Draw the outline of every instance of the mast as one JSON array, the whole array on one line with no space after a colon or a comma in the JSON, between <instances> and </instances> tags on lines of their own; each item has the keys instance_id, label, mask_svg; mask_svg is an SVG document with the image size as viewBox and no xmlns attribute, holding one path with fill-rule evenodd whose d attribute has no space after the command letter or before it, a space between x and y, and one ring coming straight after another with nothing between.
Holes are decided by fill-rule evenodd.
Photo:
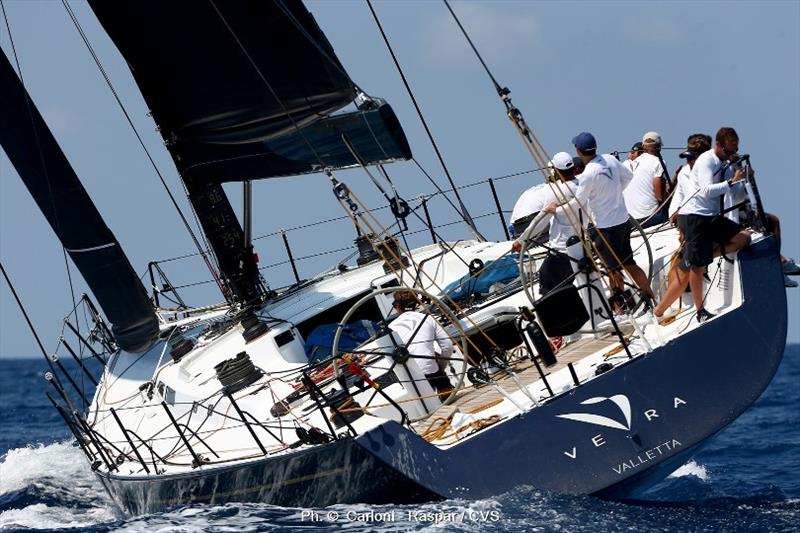
<instances>
[{"instance_id":1,"label":"mast","mask_svg":"<svg viewBox=\"0 0 800 533\"><path fill-rule=\"evenodd\" d=\"M153 305L127 257L90 198L7 58L4 52L0 61L0 143L28 190L90 288L109 321L118 346L124 351L139 352L149 348L158 335L158 322Z\"/></svg>"}]
</instances>

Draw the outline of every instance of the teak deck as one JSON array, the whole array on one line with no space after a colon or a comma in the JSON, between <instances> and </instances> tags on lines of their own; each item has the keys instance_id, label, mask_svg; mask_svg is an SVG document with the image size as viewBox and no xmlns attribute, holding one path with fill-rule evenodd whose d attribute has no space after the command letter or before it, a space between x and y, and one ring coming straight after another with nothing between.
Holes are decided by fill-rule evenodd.
<instances>
[{"instance_id":1,"label":"teak deck","mask_svg":"<svg viewBox=\"0 0 800 533\"><path fill-rule=\"evenodd\" d=\"M457 411L465 414L477 413L505 398L493 385L483 385L478 388L472 386L457 392L455 400L449 404L438 408L428 417L412 424L413 429L419 433L423 432L428 429L433 419L438 418L450 419ZM549 368L541 367L546 377L566 368L569 363L575 363L592 354L615 345L620 345L618 337L612 334L599 339L585 338L568 345L556 354L557 363ZM542 379L535 366L527 357L512 364L511 368L519 381L526 386ZM519 388L512 377L501 371L492 376L495 382L509 394L517 392ZM550 396L546 389L543 385L541 390L531 391L534 397L538 400Z\"/></svg>"}]
</instances>

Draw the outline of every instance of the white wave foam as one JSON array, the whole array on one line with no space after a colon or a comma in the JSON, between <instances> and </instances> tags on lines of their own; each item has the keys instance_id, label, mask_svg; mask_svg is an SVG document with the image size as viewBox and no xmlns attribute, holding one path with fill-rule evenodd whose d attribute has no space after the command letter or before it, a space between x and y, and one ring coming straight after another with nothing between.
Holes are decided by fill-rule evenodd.
<instances>
[{"instance_id":1,"label":"white wave foam","mask_svg":"<svg viewBox=\"0 0 800 533\"><path fill-rule=\"evenodd\" d=\"M0 530L15 528L45 529L72 528L85 527L117 519L109 507L98 507L86 509L60 506L51 507L44 504L35 504L19 509L10 509L0 513Z\"/></svg>"},{"instance_id":2,"label":"white wave foam","mask_svg":"<svg viewBox=\"0 0 800 533\"><path fill-rule=\"evenodd\" d=\"M49 528L83 527L116 519L112 506L102 486L91 471L81 451L68 442L62 442L46 445L41 444L9 450L0 460L0 495L21 491L33 487L43 494L64 502L83 504L78 506L68 505L61 506L38 503L17 509L8 509L0 513L0 530L12 527L22 527L38 529Z\"/></svg>"},{"instance_id":3,"label":"white wave foam","mask_svg":"<svg viewBox=\"0 0 800 533\"><path fill-rule=\"evenodd\" d=\"M709 477L709 474L705 466L697 463L693 460L692 460L680 467L672 473L669 477L677 477L694 476L703 481L708 481Z\"/></svg>"},{"instance_id":4,"label":"white wave foam","mask_svg":"<svg viewBox=\"0 0 800 533\"><path fill-rule=\"evenodd\" d=\"M69 487L73 486L77 483L83 485L95 485L95 479L81 451L68 442L47 445L39 444L34 447L17 448L8 451L0 464L0 494L8 493L21 490L29 486L46 481L49 485Z\"/></svg>"}]
</instances>

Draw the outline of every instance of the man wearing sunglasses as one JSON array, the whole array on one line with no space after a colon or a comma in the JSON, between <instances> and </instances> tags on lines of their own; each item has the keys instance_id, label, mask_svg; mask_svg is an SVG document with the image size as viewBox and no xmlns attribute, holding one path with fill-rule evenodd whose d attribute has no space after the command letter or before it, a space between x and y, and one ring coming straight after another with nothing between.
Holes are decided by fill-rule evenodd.
<instances>
[{"instance_id":1,"label":"man wearing sunglasses","mask_svg":"<svg viewBox=\"0 0 800 533\"><path fill-rule=\"evenodd\" d=\"M745 179L745 171L740 168L734 169L730 164L738 150L739 137L733 128L723 127L717 133L714 147L700 155L695 162L689 179L688 197L678 210L678 225L683 233L685 241L680 263L680 267L689 273L689 284L697 312L696 319L702 323L714 316L704 308L704 268L713 261L715 243L719 244L722 252L728 255L750 244L750 233L741 229L739 225L721 214L722 197L737 183ZM660 307L656 309L656 315L660 315L659 311L663 311Z\"/></svg>"}]
</instances>

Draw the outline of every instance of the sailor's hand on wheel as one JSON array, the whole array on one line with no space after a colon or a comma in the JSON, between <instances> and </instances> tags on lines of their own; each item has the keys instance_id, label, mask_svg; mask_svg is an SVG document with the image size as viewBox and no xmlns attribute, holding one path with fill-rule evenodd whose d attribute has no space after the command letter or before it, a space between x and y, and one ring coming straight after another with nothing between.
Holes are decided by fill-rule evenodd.
<instances>
[{"instance_id":1,"label":"sailor's hand on wheel","mask_svg":"<svg viewBox=\"0 0 800 533\"><path fill-rule=\"evenodd\" d=\"M732 184L736 183L745 179L745 172L741 169L736 169L736 170L730 182Z\"/></svg>"},{"instance_id":2,"label":"sailor's hand on wheel","mask_svg":"<svg viewBox=\"0 0 800 533\"><path fill-rule=\"evenodd\" d=\"M544 211L551 214L555 214L558 207L558 203L551 203L546 208L545 206Z\"/></svg>"},{"instance_id":3,"label":"sailor's hand on wheel","mask_svg":"<svg viewBox=\"0 0 800 533\"><path fill-rule=\"evenodd\" d=\"M511 252L519 252L521 249L521 243L519 240L515 240L512 244L511 250L513 251Z\"/></svg>"}]
</instances>

